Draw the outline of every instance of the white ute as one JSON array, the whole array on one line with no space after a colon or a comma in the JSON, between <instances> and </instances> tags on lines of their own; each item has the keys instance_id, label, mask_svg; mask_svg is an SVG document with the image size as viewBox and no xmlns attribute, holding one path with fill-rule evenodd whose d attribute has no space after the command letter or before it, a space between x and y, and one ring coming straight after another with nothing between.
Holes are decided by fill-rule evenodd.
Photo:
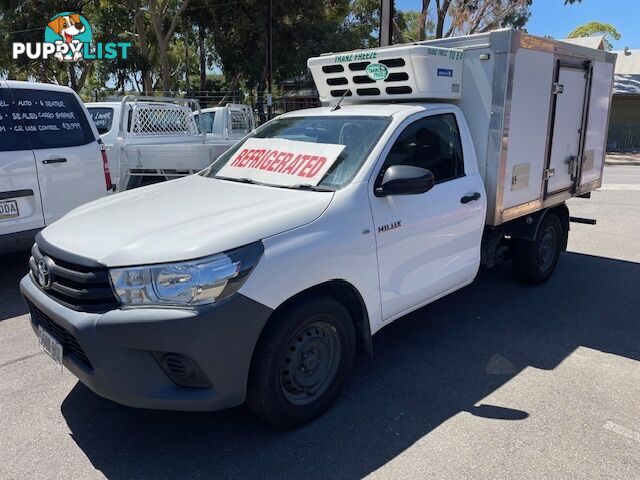
<instances>
[{"instance_id":1,"label":"white ute","mask_svg":"<svg viewBox=\"0 0 640 480\"><path fill-rule=\"evenodd\" d=\"M321 414L331 403L350 374L357 347L370 352L372 335L399 317L471 283L481 268L509 258L521 279L534 285L549 279L567 242L570 218L565 199L587 195L601 184L615 55L509 30L501 30L485 34L316 57L308 63L325 107L287 113L262 126L199 174L125 193L80 207L40 233L34 246L30 272L20 284L31 311L31 322L50 355L98 394L133 407L185 410L217 410L246 402L262 418L278 426L297 426Z\"/></svg>"},{"instance_id":2,"label":"white ute","mask_svg":"<svg viewBox=\"0 0 640 480\"><path fill-rule=\"evenodd\" d=\"M218 158L221 154L253 129L253 123L248 124L245 110L236 108L243 116L242 126L249 125L249 129L244 128L239 136L239 129L233 130L231 122L236 116L231 117L232 110L224 106L215 132L204 133L199 125L200 106L196 100L165 97L126 96L120 102L91 102L86 105L106 147L110 168L117 191L123 191L143 185L180 177L200 171ZM228 128L221 123L225 118L228 122Z\"/></svg>"},{"instance_id":3,"label":"white ute","mask_svg":"<svg viewBox=\"0 0 640 480\"><path fill-rule=\"evenodd\" d=\"M27 247L32 244L37 232L78 206L109 194L112 188L108 167L99 136L77 94L67 87L38 83L0 80L0 254Z\"/></svg>"}]
</instances>

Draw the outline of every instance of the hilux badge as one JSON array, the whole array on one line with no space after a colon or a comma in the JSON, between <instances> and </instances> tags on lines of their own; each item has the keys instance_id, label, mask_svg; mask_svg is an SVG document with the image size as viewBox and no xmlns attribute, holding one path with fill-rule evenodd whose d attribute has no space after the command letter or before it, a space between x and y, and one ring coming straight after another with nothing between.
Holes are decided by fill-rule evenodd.
<instances>
[{"instance_id":1,"label":"hilux badge","mask_svg":"<svg viewBox=\"0 0 640 480\"><path fill-rule=\"evenodd\" d=\"M389 224L383 225L378 227L378 233L382 233L386 232L390 230L396 229L401 227L401 221L396 221Z\"/></svg>"}]
</instances>

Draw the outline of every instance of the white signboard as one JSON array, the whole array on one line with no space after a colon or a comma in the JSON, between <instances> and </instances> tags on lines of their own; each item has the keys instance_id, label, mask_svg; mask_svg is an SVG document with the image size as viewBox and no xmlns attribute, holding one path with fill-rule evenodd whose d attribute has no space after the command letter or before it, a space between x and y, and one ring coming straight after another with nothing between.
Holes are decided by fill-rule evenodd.
<instances>
[{"instance_id":1,"label":"white signboard","mask_svg":"<svg viewBox=\"0 0 640 480\"><path fill-rule=\"evenodd\" d=\"M317 143L271 138L249 138L238 150L225 165L217 172L216 176L232 178L248 178L257 182L279 185L292 185L301 184L318 185L345 147L344 145Z\"/></svg>"}]
</instances>

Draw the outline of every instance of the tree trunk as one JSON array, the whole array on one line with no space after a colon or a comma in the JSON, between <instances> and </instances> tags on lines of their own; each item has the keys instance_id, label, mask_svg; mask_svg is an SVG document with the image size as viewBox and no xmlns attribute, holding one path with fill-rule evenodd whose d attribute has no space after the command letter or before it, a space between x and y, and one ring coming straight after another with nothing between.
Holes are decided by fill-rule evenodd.
<instances>
[{"instance_id":1,"label":"tree trunk","mask_svg":"<svg viewBox=\"0 0 640 480\"><path fill-rule=\"evenodd\" d=\"M200 87L201 95L206 89L206 63L205 40L205 28L203 28L202 24L199 24L198 29L198 45L199 51L200 83Z\"/></svg>"},{"instance_id":2,"label":"tree trunk","mask_svg":"<svg viewBox=\"0 0 640 480\"><path fill-rule=\"evenodd\" d=\"M422 0L422 8L420 16L419 31L418 40L425 40L426 34L426 26L428 15L428 11L430 0Z\"/></svg>"},{"instance_id":3,"label":"tree trunk","mask_svg":"<svg viewBox=\"0 0 640 480\"><path fill-rule=\"evenodd\" d=\"M440 6L440 0L436 0L437 8L437 17L436 34L436 38L443 38L444 26L445 21L448 11L449 7L451 3L451 0L443 0Z\"/></svg>"},{"instance_id":4,"label":"tree trunk","mask_svg":"<svg viewBox=\"0 0 640 480\"><path fill-rule=\"evenodd\" d=\"M191 23L189 18L186 15L183 20L184 30L185 57L185 85L187 92L190 88L189 77L189 35L191 27Z\"/></svg>"},{"instance_id":5,"label":"tree trunk","mask_svg":"<svg viewBox=\"0 0 640 480\"><path fill-rule=\"evenodd\" d=\"M162 85L163 95L168 95L170 91L171 84L170 83L171 76L169 60L168 53L168 44L163 42L159 42L158 49L161 61L161 67Z\"/></svg>"}]
</instances>

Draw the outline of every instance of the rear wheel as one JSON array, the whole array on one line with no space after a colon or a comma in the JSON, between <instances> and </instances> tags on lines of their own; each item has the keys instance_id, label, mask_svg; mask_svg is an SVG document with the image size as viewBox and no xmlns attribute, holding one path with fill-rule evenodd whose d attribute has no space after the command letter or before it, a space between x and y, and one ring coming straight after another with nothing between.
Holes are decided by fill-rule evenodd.
<instances>
[{"instance_id":1,"label":"rear wheel","mask_svg":"<svg viewBox=\"0 0 640 480\"><path fill-rule=\"evenodd\" d=\"M540 284L546 282L555 271L565 236L560 220L555 213L548 213L541 222L535 240L531 242L520 240L514 241L513 250L513 263L516 274L520 280L532 284Z\"/></svg>"},{"instance_id":2,"label":"rear wheel","mask_svg":"<svg viewBox=\"0 0 640 480\"><path fill-rule=\"evenodd\" d=\"M304 424L323 413L335 398L351 372L355 351L355 334L352 321L348 311L342 304L330 298L317 298L298 304L275 316L269 323L257 346L252 363L247 395L247 404L259 417L278 427L292 427Z\"/></svg>"}]
</instances>

